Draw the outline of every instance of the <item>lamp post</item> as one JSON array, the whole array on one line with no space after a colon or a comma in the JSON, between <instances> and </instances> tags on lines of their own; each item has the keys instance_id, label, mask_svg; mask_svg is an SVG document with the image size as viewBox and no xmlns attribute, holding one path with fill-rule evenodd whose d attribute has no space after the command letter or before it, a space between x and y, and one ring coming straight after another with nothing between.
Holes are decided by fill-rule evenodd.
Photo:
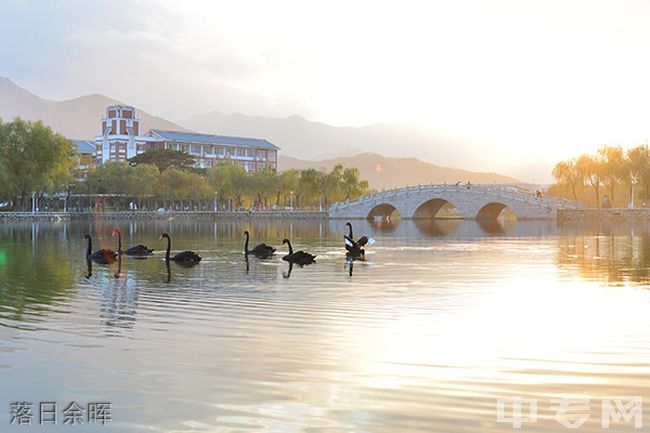
<instances>
[{"instance_id":1,"label":"lamp post","mask_svg":"<svg viewBox=\"0 0 650 433\"><path fill-rule=\"evenodd\" d=\"M290 191L290 210L293 211L293 201L294 191Z\"/></svg>"}]
</instances>

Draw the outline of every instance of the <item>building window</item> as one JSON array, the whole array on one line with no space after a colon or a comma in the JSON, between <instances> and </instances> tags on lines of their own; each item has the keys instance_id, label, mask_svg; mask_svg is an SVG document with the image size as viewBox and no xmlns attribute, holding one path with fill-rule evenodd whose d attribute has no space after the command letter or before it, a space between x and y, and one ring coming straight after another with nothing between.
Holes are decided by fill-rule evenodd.
<instances>
[{"instance_id":1,"label":"building window","mask_svg":"<svg viewBox=\"0 0 650 433\"><path fill-rule=\"evenodd\" d=\"M276 151L270 151L268 154L268 160L271 161L276 161L277 153Z\"/></svg>"},{"instance_id":2,"label":"building window","mask_svg":"<svg viewBox=\"0 0 650 433\"><path fill-rule=\"evenodd\" d=\"M229 156L234 156L235 152L233 148L226 148L226 155Z\"/></svg>"},{"instance_id":3,"label":"building window","mask_svg":"<svg viewBox=\"0 0 650 433\"><path fill-rule=\"evenodd\" d=\"M266 158L265 152L263 151L257 151L257 159L260 160L265 160Z\"/></svg>"},{"instance_id":4,"label":"building window","mask_svg":"<svg viewBox=\"0 0 650 433\"><path fill-rule=\"evenodd\" d=\"M243 148L236 148L236 156L241 157L245 157L246 155L246 150Z\"/></svg>"},{"instance_id":5,"label":"building window","mask_svg":"<svg viewBox=\"0 0 650 433\"><path fill-rule=\"evenodd\" d=\"M218 155L224 155L224 148L221 146L216 146L215 149L215 153Z\"/></svg>"},{"instance_id":6,"label":"building window","mask_svg":"<svg viewBox=\"0 0 650 433\"><path fill-rule=\"evenodd\" d=\"M200 155L201 153L201 146L199 145L192 145L191 148L191 153Z\"/></svg>"},{"instance_id":7,"label":"building window","mask_svg":"<svg viewBox=\"0 0 650 433\"><path fill-rule=\"evenodd\" d=\"M254 151L250 149L246 149L245 156L248 157L254 157Z\"/></svg>"},{"instance_id":8,"label":"building window","mask_svg":"<svg viewBox=\"0 0 650 433\"><path fill-rule=\"evenodd\" d=\"M205 147L204 145L204 150L205 154L211 155L214 154L214 146L210 145L206 145Z\"/></svg>"}]
</instances>

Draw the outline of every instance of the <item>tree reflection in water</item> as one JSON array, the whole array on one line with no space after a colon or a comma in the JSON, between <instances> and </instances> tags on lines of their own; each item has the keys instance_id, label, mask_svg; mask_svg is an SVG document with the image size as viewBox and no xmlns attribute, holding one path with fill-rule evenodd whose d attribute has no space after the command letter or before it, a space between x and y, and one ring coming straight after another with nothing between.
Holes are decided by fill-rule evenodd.
<instances>
[{"instance_id":1,"label":"tree reflection in water","mask_svg":"<svg viewBox=\"0 0 650 433\"><path fill-rule=\"evenodd\" d=\"M619 284L631 282L647 285L650 283L650 238L647 225L563 225L559 239L558 265L563 268L577 270L581 278L587 280L605 281L611 284Z\"/></svg>"}]
</instances>

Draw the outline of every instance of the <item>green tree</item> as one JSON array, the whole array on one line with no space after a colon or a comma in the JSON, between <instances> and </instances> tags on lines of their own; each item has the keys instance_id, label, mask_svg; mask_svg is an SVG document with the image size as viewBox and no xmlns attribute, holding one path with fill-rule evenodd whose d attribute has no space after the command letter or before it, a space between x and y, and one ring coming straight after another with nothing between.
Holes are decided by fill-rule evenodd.
<instances>
[{"instance_id":1,"label":"green tree","mask_svg":"<svg viewBox=\"0 0 650 433\"><path fill-rule=\"evenodd\" d=\"M131 168L128 185L128 194L133 197L136 197L138 201L138 207L142 208L143 199L148 196L155 194L157 187L158 179L160 175L159 171L157 167L149 164L139 164Z\"/></svg>"},{"instance_id":2,"label":"green tree","mask_svg":"<svg viewBox=\"0 0 650 433\"><path fill-rule=\"evenodd\" d=\"M0 121L0 171L4 173L2 188L6 196L14 197L22 209L26 209L27 197L33 192L38 194L45 191L57 191L72 180L71 172L76 164L77 158L75 147L71 141L60 135L55 133L40 121L30 122L17 118L7 124Z\"/></svg>"},{"instance_id":3,"label":"green tree","mask_svg":"<svg viewBox=\"0 0 650 433\"><path fill-rule=\"evenodd\" d=\"M342 175L342 180L341 187L345 196L345 200L354 199L362 195L367 194L369 187L368 181L360 180L360 171L356 168L344 168Z\"/></svg>"},{"instance_id":4,"label":"green tree","mask_svg":"<svg viewBox=\"0 0 650 433\"><path fill-rule=\"evenodd\" d=\"M92 172L88 174L87 181L87 189L90 193L99 194L125 194L130 191L131 175L132 169L126 161L108 161L98 167Z\"/></svg>"},{"instance_id":5,"label":"green tree","mask_svg":"<svg viewBox=\"0 0 650 433\"><path fill-rule=\"evenodd\" d=\"M237 207L241 206L243 196L247 191L247 174L243 167L230 163L223 163L215 166L208 170L207 179L213 190L217 192L219 203L224 204L229 201L232 200Z\"/></svg>"},{"instance_id":6,"label":"green tree","mask_svg":"<svg viewBox=\"0 0 650 433\"><path fill-rule=\"evenodd\" d=\"M299 187L301 170L291 169L280 174L279 178L279 182L277 186L277 195L276 204L279 208L281 196L283 196L285 206L288 204L292 204L291 196L293 195L295 201L294 201L293 205L296 209L300 207L300 203L301 191Z\"/></svg>"},{"instance_id":7,"label":"green tree","mask_svg":"<svg viewBox=\"0 0 650 433\"><path fill-rule=\"evenodd\" d=\"M169 149L150 149L143 153L131 158L128 160L130 165L135 166L139 164L147 164L156 166L160 172L166 171L168 169L173 168L185 170L190 170L195 162L193 158L186 152Z\"/></svg>"},{"instance_id":8,"label":"green tree","mask_svg":"<svg viewBox=\"0 0 650 433\"><path fill-rule=\"evenodd\" d=\"M320 186L324 173L314 169L306 169L301 172L297 192L306 202L312 205L314 204L314 200L318 200L320 196Z\"/></svg>"},{"instance_id":9,"label":"green tree","mask_svg":"<svg viewBox=\"0 0 650 433\"><path fill-rule=\"evenodd\" d=\"M199 200L208 198L212 196L212 189L205 178L197 174L174 168L171 168L161 173L157 187L157 195L161 197L176 201L191 200Z\"/></svg>"},{"instance_id":10,"label":"green tree","mask_svg":"<svg viewBox=\"0 0 650 433\"><path fill-rule=\"evenodd\" d=\"M267 167L254 173L249 180L249 184L253 190L251 192L254 197L254 204L257 205L268 207L268 199L277 193L279 183L279 179L274 168Z\"/></svg>"}]
</instances>

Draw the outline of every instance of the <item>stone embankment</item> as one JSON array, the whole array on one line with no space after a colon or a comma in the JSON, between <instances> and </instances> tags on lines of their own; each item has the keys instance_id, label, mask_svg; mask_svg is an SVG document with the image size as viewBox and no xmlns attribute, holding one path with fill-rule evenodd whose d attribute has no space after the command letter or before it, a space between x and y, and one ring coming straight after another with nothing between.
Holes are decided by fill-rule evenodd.
<instances>
[{"instance_id":1,"label":"stone embankment","mask_svg":"<svg viewBox=\"0 0 650 433\"><path fill-rule=\"evenodd\" d=\"M148 212L140 211L127 211L123 212L38 212L34 213L28 212L0 212L0 222L23 221L53 221L86 220L92 219L99 220L157 220L174 218L183 219L242 219L290 219L313 220L323 220L328 218L327 212L311 211L273 211L237 212L190 211Z\"/></svg>"},{"instance_id":2,"label":"stone embankment","mask_svg":"<svg viewBox=\"0 0 650 433\"><path fill-rule=\"evenodd\" d=\"M601 209L590 208L586 209L558 209L558 220L560 223L565 222L610 223L645 222L650 221L650 208L635 208L633 209L623 208Z\"/></svg>"}]
</instances>

